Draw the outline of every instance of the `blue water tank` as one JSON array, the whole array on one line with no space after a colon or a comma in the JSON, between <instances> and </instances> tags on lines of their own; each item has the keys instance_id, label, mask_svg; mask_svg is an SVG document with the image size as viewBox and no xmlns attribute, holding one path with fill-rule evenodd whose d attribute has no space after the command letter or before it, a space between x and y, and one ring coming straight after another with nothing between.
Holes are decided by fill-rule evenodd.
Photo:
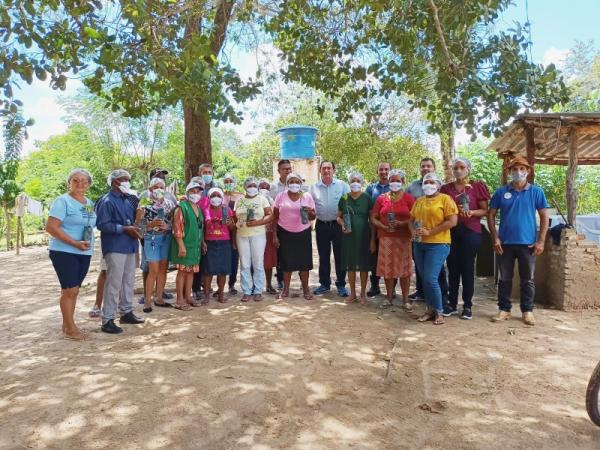
<instances>
[{"instance_id":1,"label":"blue water tank","mask_svg":"<svg viewBox=\"0 0 600 450\"><path fill-rule=\"evenodd\" d=\"M314 158L316 148L317 132L317 128L308 126L296 125L282 128L276 131L280 134L280 150L282 159L309 159Z\"/></svg>"}]
</instances>

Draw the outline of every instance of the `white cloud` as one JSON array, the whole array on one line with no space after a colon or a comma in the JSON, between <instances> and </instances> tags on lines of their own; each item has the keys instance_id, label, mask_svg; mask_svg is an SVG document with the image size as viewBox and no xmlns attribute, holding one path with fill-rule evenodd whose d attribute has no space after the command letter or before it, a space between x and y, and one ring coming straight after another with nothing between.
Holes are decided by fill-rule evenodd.
<instances>
[{"instance_id":1,"label":"white cloud","mask_svg":"<svg viewBox=\"0 0 600 450\"><path fill-rule=\"evenodd\" d=\"M542 63L545 67L552 63L558 68L561 69L564 67L566 57L569 51L568 49L558 49L554 47L549 47L544 53L542 59Z\"/></svg>"}]
</instances>

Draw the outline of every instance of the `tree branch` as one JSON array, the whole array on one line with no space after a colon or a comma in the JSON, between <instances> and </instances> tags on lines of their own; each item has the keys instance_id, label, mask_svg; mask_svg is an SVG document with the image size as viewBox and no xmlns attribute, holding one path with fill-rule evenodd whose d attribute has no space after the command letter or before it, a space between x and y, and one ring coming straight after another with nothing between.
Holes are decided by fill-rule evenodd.
<instances>
[{"instance_id":1,"label":"tree branch","mask_svg":"<svg viewBox=\"0 0 600 450\"><path fill-rule=\"evenodd\" d=\"M234 4L234 1L226 0L220 0L218 3L214 20L213 35L211 43L211 51L215 57L217 57L224 43Z\"/></svg>"},{"instance_id":2,"label":"tree branch","mask_svg":"<svg viewBox=\"0 0 600 450\"><path fill-rule=\"evenodd\" d=\"M449 50L446 43L440 21L439 19L438 10L434 0L429 0L429 2L432 12L436 30L445 57L448 65L451 71L454 76L458 76L457 72L457 68L455 64L452 60Z\"/></svg>"}]
</instances>

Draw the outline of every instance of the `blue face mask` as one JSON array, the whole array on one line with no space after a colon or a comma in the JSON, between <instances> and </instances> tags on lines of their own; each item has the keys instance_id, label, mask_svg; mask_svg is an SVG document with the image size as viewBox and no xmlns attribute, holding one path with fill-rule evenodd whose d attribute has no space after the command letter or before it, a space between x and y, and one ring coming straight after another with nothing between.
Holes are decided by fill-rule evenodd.
<instances>
[{"instance_id":1,"label":"blue face mask","mask_svg":"<svg viewBox=\"0 0 600 450\"><path fill-rule=\"evenodd\" d=\"M203 178L204 183L211 183L213 179L213 175L209 175L205 174L206 175L202 175L202 180Z\"/></svg>"}]
</instances>

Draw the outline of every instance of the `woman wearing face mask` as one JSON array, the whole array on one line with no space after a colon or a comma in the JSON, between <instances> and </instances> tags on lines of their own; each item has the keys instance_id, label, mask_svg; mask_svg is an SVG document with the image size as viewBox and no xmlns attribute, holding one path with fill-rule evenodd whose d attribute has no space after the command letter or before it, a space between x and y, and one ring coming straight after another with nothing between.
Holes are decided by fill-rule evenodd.
<instances>
[{"instance_id":1,"label":"woman wearing face mask","mask_svg":"<svg viewBox=\"0 0 600 450\"><path fill-rule=\"evenodd\" d=\"M299 174L292 172L286 177L286 190L278 194L274 202L274 221L277 225L277 231L274 237L274 244L280 251L280 267L284 274L284 287L277 299L281 299L289 297L290 284L292 272L298 271L302 286L304 298L311 301L313 298L308 285L309 271L313 268L312 251L311 221L316 218L315 203L310 193L301 191L302 183L302 178Z\"/></svg>"},{"instance_id":2,"label":"woman wearing face mask","mask_svg":"<svg viewBox=\"0 0 600 450\"><path fill-rule=\"evenodd\" d=\"M204 295L201 305L209 304L210 288L213 276L217 276L217 301L225 304L224 289L226 277L231 271L231 258L232 252L231 239L234 234L235 224L233 220L233 211L224 201L225 193L219 188L211 188L208 193L210 205L203 210L205 225L204 239L202 243L203 262L202 267Z\"/></svg>"},{"instance_id":3,"label":"woman wearing face mask","mask_svg":"<svg viewBox=\"0 0 600 450\"><path fill-rule=\"evenodd\" d=\"M456 181L442 185L440 191L453 199L458 208L458 221L457 226L451 229L451 247L447 262L449 274L449 290L448 305L445 305L443 315L447 316L458 314L457 308L459 287L462 280L462 288L463 310L460 317L468 320L472 318L472 299L474 291L474 267L476 255L481 242L481 218L487 215L490 196L488 188L484 182L470 180L471 163L468 159L459 157L453 161L452 171Z\"/></svg>"},{"instance_id":4,"label":"woman wearing face mask","mask_svg":"<svg viewBox=\"0 0 600 450\"><path fill-rule=\"evenodd\" d=\"M190 179L190 183L197 183L200 187L200 194L199 199L196 204L201 210L205 210L210 204L208 196L203 194L209 189L205 184L202 176L195 176ZM202 289L203 279L202 271L193 274L192 293L193 297L197 302L201 302L203 299ZM185 196L181 199L185 200L187 198Z\"/></svg>"},{"instance_id":5,"label":"woman wearing face mask","mask_svg":"<svg viewBox=\"0 0 600 450\"><path fill-rule=\"evenodd\" d=\"M359 173L353 173L347 178L350 186L350 193L344 195L339 199L337 221L343 232L341 251L342 261L342 268L347 271L351 293L346 302L351 303L358 300L356 293L356 273L360 272L360 284L361 290L360 301L363 305L367 303L366 288L368 277L368 272L372 266L372 251L370 247L371 239L370 235L369 214L372 207L372 198L361 191L364 183L364 177Z\"/></svg>"},{"instance_id":6,"label":"woman wearing face mask","mask_svg":"<svg viewBox=\"0 0 600 450\"><path fill-rule=\"evenodd\" d=\"M170 306L163 301L163 293L166 281L169 251L171 242L172 216L176 205L165 196L165 181L160 178L153 178L149 185L148 198L140 201L136 224L142 228L145 258L148 264L148 274L145 281L144 313L152 312L152 294L155 289L156 295L154 302L155 306Z\"/></svg>"},{"instance_id":7,"label":"woman wearing face mask","mask_svg":"<svg viewBox=\"0 0 600 450\"><path fill-rule=\"evenodd\" d=\"M458 210L453 200L447 195L439 192L442 184L435 173L428 173L423 178L422 188L425 195L417 200L411 211L411 228L414 238L414 249L415 261L419 271L422 275L427 311L417 319L421 322L432 320L435 325L440 325L444 323L441 289L438 280L440 271L449 253L451 240L450 229L456 225Z\"/></svg>"},{"instance_id":8,"label":"woman wearing face mask","mask_svg":"<svg viewBox=\"0 0 600 450\"><path fill-rule=\"evenodd\" d=\"M266 225L266 242L264 258L264 265L266 280L266 293L273 295L277 295L277 290L272 285L272 278L273 268L277 267L277 249L274 245L273 241L274 231L274 224L272 220L270 223ZM259 180L259 193L268 200L272 208L273 206L274 200L270 195L270 183L267 179L263 178Z\"/></svg>"},{"instance_id":9,"label":"woman wearing face mask","mask_svg":"<svg viewBox=\"0 0 600 450\"><path fill-rule=\"evenodd\" d=\"M415 202L414 197L403 190L406 179L405 173L401 170L395 169L390 171L389 178L390 191L378 197L372 209L370 219L376 231L379 244L378 248L377 275L384 278L386 287L386 295L389 305L393 305L393 295L396 279L399 279L403 300L403 306L406 311L412 311L412 302L408 299L412 269L411 234L409 227L410 212ZM371 248L375 252L375 237L374 234L371 238Z\"/></svg>"},{"instance_id":10,"label":"woman wearing face mask","mask_svg":"<svg viewBox=\"0 0 600 450\"><path fill-rule=\"evenodd\" d=\"M231 173L227 173L223 178L224 192L224 199L223 203L233 210L235 208L235 204L239 199L243 197L243 193L237 192L237 182L235 177ZM229 275L228 285L229 289L229 294L234 295L238 293L235 287L239 266L239 254L235 242L235 237L232 241L233 243L231 265L231 273Z\"/></svg>"},{"instance_id":11,"label":"woman wearing face mask","mask_svg":"<svg viewBox=\"0 0 600 450\"><path fill-rule=\"evenodd\" d=\"M179 206L175 209L173 221L173 236L176 242L171 246L170 255L170 261L176 265L178 270L176 281L177 299L175 308L186 311L198 304L192 302L191 296L193 277L195 273L199 273L200 248L203 237L203 225L204 219L202 211L197 205L201 198L201 185L191 181L186 188L186 198L180 201Z\"/></svg>"},{"instance_id":12,"label":"woman wearing face mask","mask_svg":"<svg viewBox=\"0 0 600 450\"><path fill-rule=\"evenodd\" d=\"M259 195L258 182L256 178L250 177L244 181L245 196L237 201L235 205L236 237L237 246L240 257L241 268L240 272L241 286L243 293L242 302L255 301L261 301L265 278L264 267L264 255L266 243L266 224L270 223L273 217L270 204L264 196Z\"/></svg>"}]
</instances>

